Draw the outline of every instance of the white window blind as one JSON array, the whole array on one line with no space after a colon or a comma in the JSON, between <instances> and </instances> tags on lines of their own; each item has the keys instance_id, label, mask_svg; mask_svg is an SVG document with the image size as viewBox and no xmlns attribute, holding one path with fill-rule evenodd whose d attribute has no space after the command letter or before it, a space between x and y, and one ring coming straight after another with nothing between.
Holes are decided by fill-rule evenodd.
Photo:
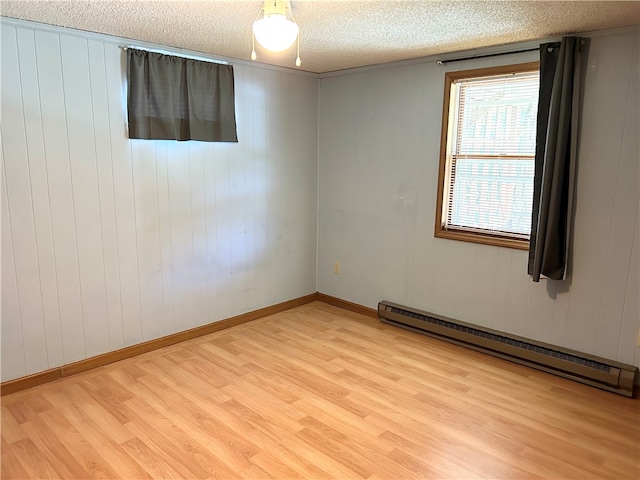
<instances>
[{"instance_id":1,"label":"white window blind","mask_svg":"<svg viewBox=\"0 0 640 480\"><path fill-rule=\"evenodd\" d=\"M539 75L537 71L505 75L458 80L452 86L454 112L450 112L449 141L450 163L448 193L446 200L445 228L527 239L530 233L533 190L534 164Z\"/></svg>"}]
</instances>

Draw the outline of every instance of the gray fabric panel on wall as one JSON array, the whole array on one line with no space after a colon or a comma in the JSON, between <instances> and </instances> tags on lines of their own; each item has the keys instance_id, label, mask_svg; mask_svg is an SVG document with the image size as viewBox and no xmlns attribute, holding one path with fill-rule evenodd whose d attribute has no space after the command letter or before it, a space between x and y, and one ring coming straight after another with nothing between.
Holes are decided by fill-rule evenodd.
<instances>
[{"instance_id":1,"label":"gray fabric panel on wall","mask_svg":"<svg viewBox=\"0 0 640 480\"><path fill-rule=\"evenodd\" d=\"M235 111L234 75L232 66L167 55L129 48L127 52L128 105L128 118L129 138L165 140L195 140L213 142L237 142Z\"/></svg>"}]
</instances>

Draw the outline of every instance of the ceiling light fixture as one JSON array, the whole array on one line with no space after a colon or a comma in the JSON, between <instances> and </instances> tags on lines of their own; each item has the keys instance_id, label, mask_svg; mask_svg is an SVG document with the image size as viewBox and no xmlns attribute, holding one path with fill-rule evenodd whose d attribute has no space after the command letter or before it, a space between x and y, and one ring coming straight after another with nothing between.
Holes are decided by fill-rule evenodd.
<instances>
[{"instance_id":1,"label":"ceiling light fixture","mask_svg":"<svg viewBox=\"0 0 640 480\"><path fill-rule=\"evenodd\" d=\"M252 46L251 59L256 61L255 42L256 39L265 49L275 52L280 52L286 50L297 40L297 51L296 66L300 66L301 62L299 52L299 28L292 16L291 8L289 0L264 0L264 6L260 11L253 24L252 35ZM287 18L286 12L288 11L290 19ZM262 13L263 18L260 17Z\"/></svg>"}]
</instances>

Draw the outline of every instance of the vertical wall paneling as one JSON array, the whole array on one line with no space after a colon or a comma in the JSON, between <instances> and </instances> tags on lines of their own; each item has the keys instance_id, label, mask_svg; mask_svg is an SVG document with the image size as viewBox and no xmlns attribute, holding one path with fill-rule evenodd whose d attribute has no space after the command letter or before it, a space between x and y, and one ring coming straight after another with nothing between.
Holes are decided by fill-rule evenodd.
<instances>
[{"instance_id":1,"label":"vertical wall paneling","mask_svg":"<svg viewBox=\"0 0 640 480\"><path fill-rule=\"evenodd\" d=\"M543 280L535 285L526 274L527 252L432 238L439 157L444 73L448 70L461 70L537 60L535 53L475 60L444 66L428 62L359 71L321 78L319 128L319 218L318 291L371 307L383 299L408 302L414 307L609 358L629 362L638 361L636 342L640 321L638 309L637 211L640 194L639 171L638 46L639 30L631 28L600 33L592 37L585 86L577 186L577 202L572 276L566 283ZM412 188L416 189L416 215L399 207L401 196ZM334 261L342 261L342 273L337 275L332 272Z\"/></svg>"},{"instance_id":2,"label":"vertical wall paneling","mask_svg":"<svg viewBox=\"0 0 640 480\"><path fill-rule=\"evenodd\" d=\"M582 115L580 151L576 184L576 218L574 232L574 252L575 258L565 334L565 343L571 348L595 351L600 309L602 303L608 259L607 253L617 233L611 229L625 129L634 128L637 134L638 124L625 126L630 83L630 72L638 62L633 46L638 40L629 35L614 35L596 39L591 42L584 88L584 103ZM618 271L615 276L621 278ZM622 280L622 289L626 280ZM605 121L607 129L603 129Z\"/></svg>"},{"instance_id":3,"label":"vertical wall paneling","mask_svg":"<svg viewBox=\"0 0 640 480\"><path fill-rule=\"evenodd\" d=\"M214 174L214 163L217 159L216 144L212 143L206 147L204 155L203 176L204 188L205 222L206 256L204 260L206 279L206 294L208 316L213 319L218 318L217 291L217 275L216 262L217 256L216 243L217 235L214 212L216 212L216 202Z\"/></svg>"},{"instance_id":4,"label":"vertical wall paneling","mask_svg":"<svg viewBox=\"0 0 640 480\"><path fill-rule=\"evenodd\" d=\"M160 234L158 208L158 190L156 166L157 162L155 144L151 142L140 140L131 140L133 179L135 198L137 247L138 255L138 275L139 281L142 334L143 338L157 338L165 333L162 317L163 293L162 285L161 268Z\"/></svg>"},{"instance_id":5,"label":"vertical wall paneling","mask_svg":"<svg viewBox=\"0 0 640 480\"><path fill-rule=\"evenodd\" d=\"M553 316L550 334L550 343L560 345L564 345L567 317L571 296L569 292L570 287L567 285L556 285L556 296L553 307Z\"/></svg>"},{"instance_id":6,"label":"vertical wall paneling","mask_svg":"<svg viewBox=\"0 0 640 480\"><path fill-rule=\"evenodd\" d=\"M479 322L492 328L496 317L494 302L486 300L495 298L495 293L498 261L497 263L498 250L482 245L477 245L474 257L473 274L471 277L473 281L471 303Z\"/></svg>"},{"instance_id":7,"label":"vertical wall paneling","mask_svg":"<svg viewBox=\"0 0 640 480\"><path fill-rule=\"evenodd\" d=\"M455 255L451 251L448 260L449 281L447 291L446 299L448 306L448 315L457 318L469 318L472 314L475 318L476 313L476 309L471 303L474 279L470 273L473 272L474 264L474 260L477 249L476 245L471 243L463 243L460 247Z\"/></svg>"},{"instance_id":8,"label":"vertical wall paneling","mask_svg":"<svg viewBox=\"0 0 640 480\"><path fill-rule=\"evenodd\" d=\"M246 298L244 294L247 287L247 259L246 240L247 236L246 215L246 193L245 185L246 177L252 174L247 169L247 141L240 141L232 147L237 151L237 157L228 164L230 195L229 207L230 211L229 225L231 264L231 304L233 311L244 311ZM250 131L252 127L252 118L247 114L245 98L250 94L250 82L245 81L238 84L238 95L236 99L237 125L239 139L250 138ZM250 67L236 66L235 71L240 79L250 73Z\"/></svg>"},{"instance_id":9,"label":"vertical wall paneling","mask_svg":"<svg viewBox=\"0 0 640 480\"><path fill-rule=\"evenodd\" d=\"M430 305L433 309L435 293L434 290L438 282L436 279L428 275L424 275L424 271L433 271L435 259L432 253L434 248L434 243L432 239L433 226L429 226L424 223L416 222L416 232L414 244L415 253L413 266L409 283L411 287L407 300L408 304L416 305L420 300L425 305ZM416 215L428 215L425 197L418 195ZM418 285L422 287L419 291L416 287ZM417 247L418 243L422 248Z\"/></svg>"},{"instance_id":10,"label":"vertical wall paneling","mask_svg":"<svg viewBox=\"0 0 640 480\"><path fill-rule=\"evenodd\" d=\"M557 283L544 281L535 283L531 281L529 284L527 302L527 313L524 324L523 333L525 337L538 339L545 342L550 342L554 315L554 306L557 295Z\"/></svg>"},{"instance_id":11,"label":"vertical wall paneling","mask_svg":"<svg viewBox=\"0 0 640 480\"><path fill-rule=\"evenodd\" d=\"M509 276L509 280L507 302L507 318L506 331L524 336L525 332L528 305L529 291L532 282L526 274L527 253L516 249L512 253Z\"/></svg>"},{"instance_id":12,"label":"vertical wall paneling","mask_svg":"<svg viewBox=\"0 0 640 480\"><path fill-rule=\"evenodd\" d=\"M56 365L63 362L62 336L56 279L56 272L47 170L45 152L36 58L36 49L34 31L17 28L20 76L22 89L22 98L27 146L28 162L31 185L31 192L36 240L38 265L40 277L40 290L48 360L48 365Z\"/></svg>"},{"instance_id":13,"label":"vertical wall paneling","mask_svg":"<svg viewBox=\"0 0 640 480\"><path fill-rule=\"evenodd\" d=\"M255 237L256 226L255 219L255 200L256 196L255 183L255 150L252 146L255 135L256 121L254 117L254 104L256 94L253 81L256 68L243 66L241 76L246 79L244 83L246 91L240 97L244 114L250 121L246 127L244 135L251 142L243 142L244 147L243 156L245 160L244 169L244 194L243 198L244 204L244 248L245 254L243 261L245 274L243 296L244 310L249 311L255 309L257 292L256 277L256 269L252 267L258 259L255 255L256 250Z\"/></svg>"},{"instance_id":14,"label":"vertical wall paneling","mask_svg":"<svg viewBox=\"0 0 640 480\"><path fill-rule=\"evenodd\" d=\"M435 239L432 256L433 260L431 274L439 272L436 278L436 281L431 284L433 293L431 297L431 304L424 306L427 311L431 310L435 313L446 312L448 307L447 300L447 291L449 286L447 273L448 269L448 258L441 253L440 239ZM424 300L417 300L421 303Z\"/></svg>"},{"instance_id":15,"label":"vertical wall paneling","mask_svg":"<svg viewBox=\"0 0 640 480\"><path fill-rule=\"evenodd\" d=\"M216 144L215 148L216 156L213 160L213 174L215 197L215 210L220 213L214 216L216 235L215 262L217 282L217 302L218 314L224 318L230 316L232 311L232 291L231 287L232 275L231 248L232 239L230 235L230 201L229 160L231 150L234 146L230 144Z\"/></svg>"},{"instance_id":16,"label":"vertical wall paneling","mask_svg":"<svg viewBox=\"0 0 640 480\"><path fill-rule=\"evenodd\" d=\"M2 96L11 95L12 99L2 104L4 162L3 174L6 178L6 189L12 235L21 241L13 243L13 253L23 334L27 372L31 373L46 369L48 364L39 269L29 166L29 152L25 129L27 122L24 112L16 29L10 28L2 31ZM9 72L5 77L4 72Z\"/></svg>"},{"instance_id":17,"label":"vertical wall paneling","mask_svg":"<svg viewBox=\"0 0 640 480\"><path fill-rule=\"evenodd\" d=\"M269 163L268 190L266 198L267 204L267 215L277 212L282 222L286 214L286 206L280 205L278 192L282 186L282 182L280 167L282 161L281 146L279 135L286 129L282 123L281 112L278 104L285 100L283 93L284 75L280 72L267 72L265 81L268 94L266 100L266 108L271 121L266 124L266 145L267 157L274 160ZM268 290L268 298L277 301L278 296L277 285L281 280L277 275L278 270L274 264L274 257L266 257L266 269L270 278ZM267 236L268 248L277 251L280 255L283 243L287 240L284 231L280 232L269 223Z\"/></svg>"},{"instance_id":18,"label":"vertical wall paneling","mask_svg":"<svg viewBox=\"0 0 640 480\"><path fill-rule=\"evenodd\" d=\"M495 278L495 289L493 297L489 302L493 301L494 308L493 309L494 315L491 327L497 330L506 331L509 327L509 316L507 307L508 303L511 268L511 264L513 256L513 250L509 249L497 249L496 269Z\"/></svg>"},{"instance_id":19,"label":"vertical wall paneling","mask_svg":"<svg viewBox=\"0 0 640 480\"><path fill-rule=\"evenodd\" d=\"M102 243L104 266L106 309L108 319L109 349L115 349L124 347L124 341L118 246L113 169L113 152L111 140L110 108L108 95L107 72L105 45L98 41L90 40L88 43L91 96L95 142L96 169L98 180L98 186Z\"/></svg>"},{"instance_id":20,"label":"vertical wall paneling","mask_svg":"<svg viewBox=\"0 0 640 480\"><path fill-rule=\"evenodd\" d=\"M435 209L435 197L430 190L424 188L425 178L429 178L431 174L430 166L428 162L423 161L423 156L419 155L414 160L415 169L412 174L413 183L416 194L415 227L417 234L413 247L415 250L414 259L421 259L420 263L415 261L413 275L410 281L410 301L414 304L419 303L433 309L434 313L439 311L437 304L442 308L443 293L439 293L444 286L438 276L430 274L425 276L425 272L435 272L437 263L443 260L440 250L441 240L433 237L433 223L417 221L420 219L427 219L431 218ZM410 126L407 128L410 138L420 138L408 152L427 152L430 148L430 139L422 132L431 131L436 131L440 130L442 93L429 87L440 82L435 76L439 76L439 72L427 72L426 78L410 74L412 81L412 87L415 91L415 97L412 104L414 118L408 118ZM432 104L433 108L424 109L424 104Z\"/></svg>"},{"instance_id":21,"label":"vertical wall paneling","mask_svg":"<svg viewBox=\"0 0 640 480\"><path fill-rule=\"evenodd\" d=\"M87 40L75 37L61 36L60 40L63 82L71 174L74 212L80 276L80 282L86 355L92 356L109 351L109 336L106 303L104 266L94 130L93 119L91 86L89 72L89 57Z\"/></svg>"},{"instance_id":22,"label":"vertical wall paneling","mask_svg":"<svg viewBox=\"0 0 640 480\"><path fill-rule=\"evenodd\" d=\"M182 142L178 143L168 142L168 173L169 185L170 223L172 245L173 282L176 328L180 330L191 328L195 325L194 314L195 310L194 301L193 240L190 185L191 179L189 169L189 143Z\"/></svg>"},{"instance_id":23,"label":"vertical wall paneling","mask_svg":"<svg viewBox=\"0 0 640 480\"><path fill-rule=\"evenodd\" d=\"M76 361L86 357L85 344L77 244L75 224L74 200L72 193L71 173L62 69L60 37L55 33L35 31L36 59L38 84L48 181L51 218L61 328L62 332L63 359L65 363ZM2 99L3 105L7 98L3 95Z\"/></svg>"},{"instance_id":24,"label":"vertical wall paneling","mask_svg":"<svg viewBox=\"0 0 640 480\"><path fill-rule=\"evenodd\" d=\"M640 68L637 64L629 69L628 93L624 111L624 129L622 133L622 144L620 149L615 184L615 192L610 219L609 237L606 252L606 264L603 281L602 296L599 309L595 351L599 355L616 349L619 341L618 333L622 327L624 307L627 301L638 303L638 291L634 296L632 291L625 291L624 284L625 279L618 274L626 268L640 270L639 262L632 263L632 246L634 239L634 231L637 227L636 222L630 221L635 215L638 207L637 200L640 196L640 159L638 153L640 149L638 130L640 123L640 78ZM632 65L632 59L640 56L637 40L629 50L628 62ZM632 353L626 353L626 358L632 357ZM626 293L631 293L631 298L626 298ZM632 348L627 352L633 352L636 348Z\"/></svg>"},{"instance_id":25,"label":"vertical wall paneling","mask_svg":"<svg viewBox=\"0 0 640 480\"><path fill-rule=\"evenodd\" d=\"M638 355L640 348L634 341L640 333L640 325L637 324L640 317L640 303L639 299L640 291L640 201L637 204L638 209L636 219L635 231L631 256L628 270L627 287L625 293L623 314L617 348L617 356L622 362L633 363L640 367L640 359Z\"/></svg>"},{"instance_id":26,"label":"vertical wall paneling","mask_svg":"<svg viewBox=\"0 0 640 480\"><path fill-rule=\"evenodd\" d=\"M305 231L311 218L315 225L317 153L317 80L310 76L263 69L258 66L238 66L235 73L239 143L218 143L128 140L126 118L126 68L124 52L109 39L41 27L36 24L3 19L2 32L2 207L2 381L37 372L315 292L315 263L300 260L304 252L315 252L315 226L309 236Z\"/></svg>"},{"instance_id":27,"label":"vertical wall paneling","mask_svg":"<svg viewBox=\"0 0 640 480\"><path fill-rule=\"evenodd\" d=\"M212 322L208 312L207 259L208 253L207 249L206 212L204 166L205 144L195 143L190 146L190 155L189 160L191 203L193 234L195 306L195 326L201 325Z\"/></svg>"},{"instance_id":28,"label":"vertical wall paneling","mask_svg":"<svg viewBox=\"0 0 640 480\"><path fill-rule=\"evenodd\" d=\"M254 184L255 178L255 152L252 144L256 127L253 112L255 94L253 83L255 68L246 66L240 66L239 73L241 77L246 79L243 83L244 93L238 97L240 102L238 108L242 113L243 117L247 119L243 131L244 138L251 141L240 142L241 154L243 161L242 169L244 173L241 184L242 223L241 228L241 257L237 263L242 267L242 279L240 284L239 297L242 311L249 311L255 308L256 302L256 279L254 264L257 259L255 255L255 223L253 214L255 194Z\"/></svg>"},{"instance_id":29,"label":"vertical wall paneling","mask_svg":"<svg viewBox=\"0 0 640 480\"><path fill-rule=\"evenodd\" d=\"M255 257L254 262L261 267L255 270L255 285L267 285L271 281L266 267L268 259L266 254L268 243L268 206L265 198L268 194L269 179L268 172L268 160L266 148L267 143L266 122L267 117L266 110L266 81L267 71L259 68L254 68L250 86L251 110L251 117L253 121L253 157L254 161L253 170L254 174L253 181L253 205L255 232ZM269 304L269 292L267 288L261 288L257 290L255 302L259 304Z\"/></svg>"},{"instance_id":30,"label":"vertical wall paneling","mask_svg":"<svg viewBox=\"0 0 640 480\"><path fill-rule=\"evenodd\" d=\"M162 305L161 316L165 334L176 331L174 305L173 278L172 241L171 228L171 217L169 192L168 157L167 142L155 142L157 197L158 222L161 262L160 269L162 280Z\"/></svg>"},{"instance_id":31,"label":"vertical wall paneling","mask_svg":"<svg viewBox=\"0 0 640 480\"><path fill-rule=\"evenodd\" d=\"M16 278L16 271L13 248L13 241L9 213L6 183L6 177L3 171L2 175L2 195L1 200L2 204L1 219L2 236L1 243L2 264L1 279L2 284L1 297L1 306L0 315L2 319L2 326L0 338L3 358L11 359L11 361L4 361L0 362L2 378L13 378L23 376L27 373L20 308ZM3 154L2 162L4 166L4 154Z\"/></svg>"},{"instance_id":32,"label":"vertical wall paneling","mask_svg":"<svg viewBox=\"0 0 640 480\"><path fill-rule=\"evenodd\" d=\"M105 45L106 72L110 127L115 210L121 305L124 345L132 345L143 340L138 271L137 235L136 230L136 213L134 207L134 196L132 172L131 146L126 136L126 85L124 75L124 53L118 48L112 45Z\"/></svg>"}]
</instances>

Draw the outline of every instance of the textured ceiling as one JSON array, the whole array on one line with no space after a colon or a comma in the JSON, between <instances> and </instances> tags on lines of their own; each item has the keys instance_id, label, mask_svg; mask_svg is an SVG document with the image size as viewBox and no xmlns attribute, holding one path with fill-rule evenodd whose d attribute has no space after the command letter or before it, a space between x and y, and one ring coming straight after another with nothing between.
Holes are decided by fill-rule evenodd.
<instances>
[{"instance_id":1,"label":"textured ceiling","mask_svg":"<svg viewBox=\"0 0 640 480\"><path fill-rule=\"evenodd\" d=\"M567 34L640 24L640 1L491 1L479 0L419 1L338 1L293 0L293 14L301 30L300 51L302 62L301 70L322 73L350 68L551 37ZM251 25L262 5L262 1L225 1L67 0L38 0L6 1L0 2L0 13L4 16L101 33L221 56L249 60L251 49ZM258 62L294 68L295 48L278 54L269 53L257 46Z\"/></svg>"}]
</instances>

